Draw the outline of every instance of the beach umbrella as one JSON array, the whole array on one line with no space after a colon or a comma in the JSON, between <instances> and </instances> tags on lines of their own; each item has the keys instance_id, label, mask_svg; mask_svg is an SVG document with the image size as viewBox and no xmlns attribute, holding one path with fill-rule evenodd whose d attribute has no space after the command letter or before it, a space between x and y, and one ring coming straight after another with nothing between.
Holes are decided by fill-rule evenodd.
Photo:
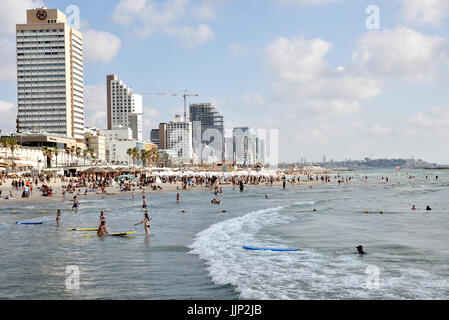
<instances>
[{"instance_id":1,"label":"beach umbrella","mask_svg":"<svg viewBox=\"0 0 449 320\"><path fill-rule=\"evenodd\" d=\"M136 179L135 176L131 175L122 175L118 176L118 179L124 178L128 178L136 180L134 179Z\"/></svg>"}]
</instances>

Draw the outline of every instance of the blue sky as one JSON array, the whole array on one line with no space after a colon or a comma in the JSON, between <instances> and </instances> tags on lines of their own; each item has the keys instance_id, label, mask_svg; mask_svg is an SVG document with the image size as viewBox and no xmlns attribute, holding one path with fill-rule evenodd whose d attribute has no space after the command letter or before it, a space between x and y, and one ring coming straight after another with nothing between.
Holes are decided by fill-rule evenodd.
<instances>
[{"instance_id":1,"label":"blue sky","mask_svg":"<svg viewBox=\"0 0 449 320\"><path fill-rule=\"evenodd\" d=\"M106 120L105 76L114 73L138 93L150 93L144 97L144 137L149 138L150 129L182 112L183 100L178 97L155 95L160 92L188 92L200 94L198 98L190 98L189 102L214 102L225 118L225 127L248 125L253 127L279 130L279 160L284 161L297 161L301 158L317 161L325 154L329 160L360 159L366 156L392 158L413 156L430 162L449 163L449 153L446 146L449 136L449 46L448 35L449 0L422 1L416 0L208 0L112 0L79 1L47 0L47 7L66 11L67 5L79 6L85 53L84 75L86 91L86 124L104 127ZM14 31L6 28L25 21L25 9L40 6L41 0L0 0L0 4L14 13L0 24L0 42L5 49L0 57L0 104L0 111L6 115L0 122L1 131L13 131L17 99L16 95ZM370 4L379 7L380 29L368 31L365 22L369 15L365 11Z\"/></svg>"}]
</instances>

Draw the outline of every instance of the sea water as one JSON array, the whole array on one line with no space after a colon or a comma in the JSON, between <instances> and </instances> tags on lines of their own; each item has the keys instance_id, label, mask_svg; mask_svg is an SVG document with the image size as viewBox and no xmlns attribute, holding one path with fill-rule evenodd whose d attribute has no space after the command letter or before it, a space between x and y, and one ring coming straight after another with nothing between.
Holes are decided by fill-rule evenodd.
<instances>
[{"instance_id":1,"label":"sea water","mask_svg":"<svg viewBox=\"0 0 449 320\"><path fill-rule=\"evenodd\" d=\"M81 198L80 212L72 214L71 203L57 199L50 202L14 203L3 199L0 203L0 298L9 299L294 299L449 299L449 172L441 170L411 170L398 174L393 170L368 170L363 172L342 172L342 176L353 176L352 182L337 184L333 173L331 183L309 186L303 183L298 185L255 187L247 186L243 193L236 188L223 188L223 195L216 196L206 190L182 192L180 204L176 203L176 193L146 192L151 218L151 237L146 237L143 225L133 226L143 220L141 193L133 200L130 194L100 198ZM101 210L105 211L108 232L137 231L129 237L82 237L93 232L68 231L72 227L97 227ZM74 289L66 285L71 265L79 269L79 288ZM243 250L244 245L268 248L301 249L295 252ZM16 221L44 221L44 225L15 225ZM57 209L63 210L61 225L56 227L55 216ZM357 245L363 245L366 255L355 254ZM211 198L220 198L222 205L210 204ZM418 210L410 210L414 203ZM424 210L428 204L432 211Z\"/></svg>"}]
</instances>

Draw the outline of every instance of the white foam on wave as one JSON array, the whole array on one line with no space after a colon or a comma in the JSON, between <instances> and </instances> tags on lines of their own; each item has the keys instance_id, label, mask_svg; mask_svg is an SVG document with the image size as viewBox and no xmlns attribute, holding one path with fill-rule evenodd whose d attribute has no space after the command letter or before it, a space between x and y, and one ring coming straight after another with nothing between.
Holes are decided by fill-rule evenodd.
<instances>
[{"instance_id":1,"label":"white foam on wave","mask_svg":"<svg viewBox=\"0 0 449 320\"><path fill-rule=\"evenodd\" d=\"M264 237L257 234L262 228L272 225L284 224L292 221L294 217L282 215L281 210L286 207L276 207L252 212L243 216L217 223L198 234L193 244L189 246L191 254L196 254L208 264L207 270L215 283L221 285L233 285L240 294L241 299L271 299L273 295L265 290L270 277L284 277L284 268L296 260L292 257L298 252L249 251L242 248L243 245L248 245L268 247L287 246L279 239ZM265 273L269 267L269 273ZM278 270L279 274L274 274Z\"/></svg>"},{"instance_id":2,"label":"white foam on wave","mask_svg":"<svg viewBox=\"0 0 449 320\"><path fill-rule=\"evenodd\" d=\"M283 214L283 210L292 205L255 211L239 217L217 223L197 234L195 241L189 246L190 254L195 254L207 263L207 270L214 283L221 285L231 285L235 287L241 299L254 299L258 300L271 299L279 300L300 299L383 299L444 298L444 292L448 290L448 282L446 278L421 269L382 263L379 267L381 286L374 290L367 288L367 269L373 262L350 252L337 253L304 248L299 252L252 251L243 249L243 245L266 247L292 247L291 244L273 236L269 236L259 232L266 227L289 223L297 217ZM381 256L370 258L383 260Z\"/></svg>"}]
</instances>

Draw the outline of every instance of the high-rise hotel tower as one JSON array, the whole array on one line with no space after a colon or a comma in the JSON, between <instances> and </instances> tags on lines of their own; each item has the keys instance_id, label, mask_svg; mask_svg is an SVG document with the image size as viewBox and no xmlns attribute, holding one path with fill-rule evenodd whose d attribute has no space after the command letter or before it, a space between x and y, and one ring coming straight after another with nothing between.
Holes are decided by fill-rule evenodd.
<instances>
[{"instance_id":1,"label":"high-rise hotel tower","mask_svg":"<svg viewBox=\"0 0 449 320\"><path fill-rule=\"evenodd\" d=\"M17 132L45 132L59 134L74 138L79 142L83 142L84 136L83 46L81 33L66 23L66 15L57 9L50 9L42 8L38 9L27 10L27 24L16 24L17 67L18 101Z\"/></svg>"},{"instance_id":2,"label":"high-rise hotel tower","mask_svg":"<svg viewBox=\"0 0 449 320\"><path fill-rule=\"evenodd\" d=\"M134 93L132 88L129 87L115 75L106 75L107 93L107 106L108 130L116 128L119 126L130 127L133 133L133 139L142 140L142 118L143 112L142 101L142 95L136 94Z\"/></svg>"}]
</instances>

